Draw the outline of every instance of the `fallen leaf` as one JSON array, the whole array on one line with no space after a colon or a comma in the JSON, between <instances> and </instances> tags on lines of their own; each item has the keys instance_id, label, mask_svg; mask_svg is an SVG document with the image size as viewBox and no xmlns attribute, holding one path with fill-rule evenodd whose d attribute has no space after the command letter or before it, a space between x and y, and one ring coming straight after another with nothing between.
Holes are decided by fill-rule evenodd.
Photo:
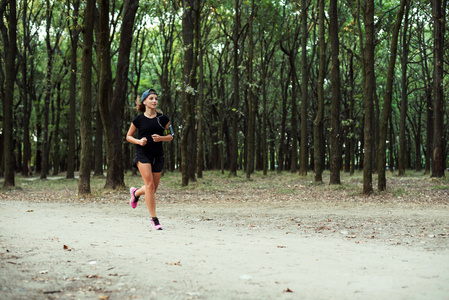
<instances>
[{"instance_id":1,"label":"fallen leaf","mask_svg":"<svg viewBox=\"0 0 449 300\"><path fill-rule=\"evenodd\" d=\"M167 263L170 265L176 265L180 266L181 264L181 262L179 261L177 262Z\"/></svg>"},{"instance_id":2,"label":"fallen leaf","mask_svg":"<svg viewBox=\"0 0 449 300\"><path fill-rule=\"evenodd\" d=\"M51 291L45 291L42 293L46 294L50 294L59 293L62 291L58 290L55 290Z\"/></svg>"},{"instance_id":3,"label":"fallen leaf","mask_svg":"<svg viewBox=\"0 0 449 300\"><path fill-rule=\"evenodd\" d=\"M32 280L40 282L47 280L41 277L36 277L32 279Z\"/></svg>"},{"instance_id":4,"label":"fallen leaf","mask_svg":"<svg viewBox=\"0 0 449 300\"><path fill-rule=\"evenodd\" d=\"M283 291L286 292L293 293L293 291L288 288L285 290Z\"/></svg>"},{"instance_id":5,"label":"fallen leaf","mask_svg":"<svg viewBox=\"0 0 449 300\"><path fill-rule=\"evenodd\" d=\"M285 246L277 246L277 248L288 248Z\"/></svg>"}]
</instances>

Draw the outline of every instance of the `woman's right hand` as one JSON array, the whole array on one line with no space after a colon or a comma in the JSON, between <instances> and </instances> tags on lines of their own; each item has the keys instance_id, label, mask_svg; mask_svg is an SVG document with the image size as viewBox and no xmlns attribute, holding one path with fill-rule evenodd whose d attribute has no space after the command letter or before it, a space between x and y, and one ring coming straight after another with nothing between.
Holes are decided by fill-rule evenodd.
<instances>
[{"instance_id":1,"label":"woman's right hand","mask_svg":"<svg viewBox=\"0 0 449 300\"><path fill-rule=\"evenodd\" d=\"M147 142L147 138L146 137L142 137L144 138L140 139L140 144L141 146L145 146Z\"/></svg>"}]
</instances>

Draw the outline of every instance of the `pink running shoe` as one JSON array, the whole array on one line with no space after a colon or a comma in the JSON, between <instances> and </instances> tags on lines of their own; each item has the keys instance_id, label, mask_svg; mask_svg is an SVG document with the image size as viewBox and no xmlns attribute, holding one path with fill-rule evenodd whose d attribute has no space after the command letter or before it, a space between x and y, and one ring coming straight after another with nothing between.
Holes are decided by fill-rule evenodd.
<instances>
[{"instance_id":1,"label":"pink running shoe","mask_svg":"<svg viewBox=\"0 0 449 300\"><path fill-rule=\"evenodd\" d=\"M157 217L153 217L151 221L151 223L154 229L158 230L162 230L162 226L161 226Z\"/></svg>"},{"instance_id":2,"label":"pink running shoe","mask_svg":"<svg viewBox=\"0 0 449 300\"><path fill-rule=\"evenodd\" d=\"M136 208L137 206L137 202L138 204L139 197L136 197L135 195L135 191L138 189L134 187L131 187L130 190L131 197L130 202L130 204L132 208Z\"/></svg>"}]
</instances>

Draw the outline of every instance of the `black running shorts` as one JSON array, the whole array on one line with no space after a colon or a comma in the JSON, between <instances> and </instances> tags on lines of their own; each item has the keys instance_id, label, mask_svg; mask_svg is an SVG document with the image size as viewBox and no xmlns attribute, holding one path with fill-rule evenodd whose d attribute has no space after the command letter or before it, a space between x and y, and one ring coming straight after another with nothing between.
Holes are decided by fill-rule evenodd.
<instances>
[{"instance_id":1,"label":"black running shorts","mask_svg":"<svg viewBox=\"0 0 449 300\"><path fill-rule=\"evenodd\" d=\"M144 156L136 156L134 160L133 161L133 167L137 168L138 170L137 163L138 162L139 162L143 164L151 164L153 173L161 173L164 167L164 157L154 158L152 158Z\"/></svg>"}]
</instances>

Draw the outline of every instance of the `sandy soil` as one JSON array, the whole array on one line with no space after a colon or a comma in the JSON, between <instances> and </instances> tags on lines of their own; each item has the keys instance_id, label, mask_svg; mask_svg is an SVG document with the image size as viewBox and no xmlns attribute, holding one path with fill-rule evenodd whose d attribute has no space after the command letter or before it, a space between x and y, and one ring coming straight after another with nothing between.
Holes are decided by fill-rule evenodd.
<instances>
[{"instance_id":1,"label":"sandy soil","mask_svg":"<svg viewBox=\"0 0 449 300\"><path fill-rule=\"evenodd\" d=\"M158 213L164 231L151 231L148 210L143 202L135 209L130 208L127 194L123 191L118 200L52 201L31 199L18 201L13 192L3 193L0 204L0 299L433 299L449 299L449 208L443 204L421 205L396 205L378 203L295 201L295 199L274 201L259 195L252 197L218 197L213 193L198 194L195 190L178 193L159 191Z\"/></svg>"}]
</instances>

